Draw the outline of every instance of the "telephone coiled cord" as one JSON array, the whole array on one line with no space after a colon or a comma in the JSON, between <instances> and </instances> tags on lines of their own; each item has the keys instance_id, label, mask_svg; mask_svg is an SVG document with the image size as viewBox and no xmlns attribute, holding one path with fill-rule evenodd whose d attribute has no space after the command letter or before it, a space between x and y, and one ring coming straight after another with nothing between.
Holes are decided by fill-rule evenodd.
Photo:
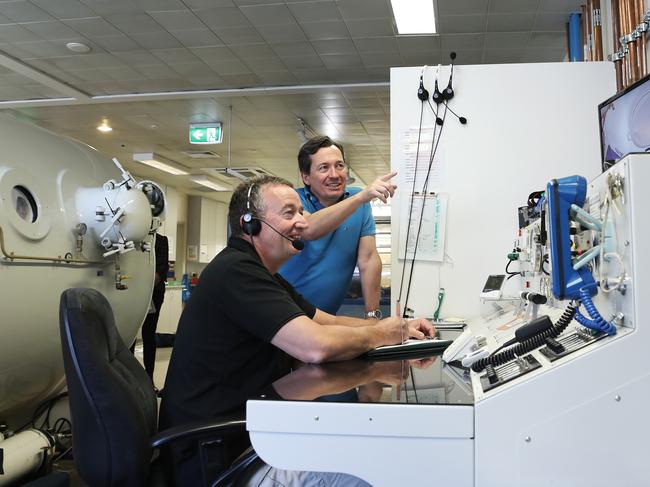
<instances>
[{"instance_id":1,"label":"telephone coiled cord","mask_svg":"<svg viewBox=\"0 0 650 487\"><path fill-rule=\"evenodd\" d=\"M502 365L545 344L545 341L547 337L555 338L561 334L568 326L576 314L579 305L572 302L567 307L562 315L552 327L503 351L477 361L471 367L473 371L480 372L484 370L487 365L497 366Z\"/></svg>"},{"instance_id":2,"label":"telephone coiled cord","mask_svg":"<svg viewBox=\"0 0 650 487\"><path fill-rule=\"evenodd\" d=\"M579 323L587 328L603 332L613 336L616 332L616 327L611 323L606 321L598 311L594 305L588 290L585 288L581 288L579 292L580 294L582 303L592 319L586 317L577 310L575 318L578 323Z\"/></svg>"}]
</instances>

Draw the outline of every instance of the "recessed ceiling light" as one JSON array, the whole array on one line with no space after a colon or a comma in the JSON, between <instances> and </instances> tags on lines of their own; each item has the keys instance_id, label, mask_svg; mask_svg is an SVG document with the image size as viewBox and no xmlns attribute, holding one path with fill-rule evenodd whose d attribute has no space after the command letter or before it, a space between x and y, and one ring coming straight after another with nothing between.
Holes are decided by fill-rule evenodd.
<instances>
[{"instance_id":1,"label":"recessed ceiling light","mask_svg":"<svg viewBox=\"0 0 650 487\"><path fill-rule=\"evenodd\" d=\"M210 179L206 176L202 175L195 176L190 176L191 181L213 190L222 192L227 191L232 191L232 189L216 183Z\"/></svg>"},{"instance_id":2,"label":"recessed ceiling light","mask_svg":"<svg viewBox=\"0 0 650 487\"><path fill-rule=\"evenodd\" d=\"M82 43L76 42L68 42L66 45L67 49L68 49L73 52L78 53L86 53L90 52L91 48L87 45Z\"/></svg>"},{"instance_id":3,"label":"recessed ceiling light","mask_svg":"<svg viewBox=\"0 0 650 487\"><path fill-rule=\"evenodd\" d=\"M436 34L434 0L391 0L392 8L399 35L400 34Z\"/></svg>"},{"instance_id":4,"label":"recessed ceiling light","mask_svg":"<svg viewBox=\"0 0 650 487\"><path fill-rule=\"evenodd\" d=\"M113 130L111 126L108 124L107 120L103 120L101 124L100 125L96 127L99 132L106 133L110 132Z\"/></svg>"},{"instance_id":5,"label":"recessed ceiling light","mask_svg":"<svg viewBox=\"0 0 650 487\"><path fill-rule=\"evenodd\" d=\"M187 168L156 153L133 153L133 159L144 164L174 175L185 175L189 174Z\"/></svg>"}]
</instances>

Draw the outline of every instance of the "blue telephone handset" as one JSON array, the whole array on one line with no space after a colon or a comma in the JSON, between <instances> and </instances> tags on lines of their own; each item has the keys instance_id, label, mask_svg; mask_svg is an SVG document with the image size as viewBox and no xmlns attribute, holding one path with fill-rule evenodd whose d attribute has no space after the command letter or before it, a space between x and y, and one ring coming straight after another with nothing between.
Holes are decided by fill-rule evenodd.
<instances>
[{"instance_id":1,"label":"blue telephone handset","mask_svg":"<svg viewBox=\"0 0 650 487\"><path fill-rule=\"evenodd\" d=\"M548 202L548 226L551 250L552 278L552 290L555 297L560 300L581 298L580 290L584 288L592 297L597 293L597 286L591 273L585 266L574 271L571 258L570 217L570 209L572 204L582 207L586 199L587 183L586 179L580 176L572 176L553 180L547 184L546 195Z\"/></svg>"}]
</instances>

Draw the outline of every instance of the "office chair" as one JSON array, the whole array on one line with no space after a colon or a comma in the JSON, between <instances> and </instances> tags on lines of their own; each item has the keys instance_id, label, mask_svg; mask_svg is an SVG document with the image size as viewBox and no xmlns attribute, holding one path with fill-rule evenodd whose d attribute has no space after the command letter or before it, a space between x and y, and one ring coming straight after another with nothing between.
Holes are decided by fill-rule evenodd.
<instances>
[{"instance_id":1,"label":"office chair","mask_svg":"<svg viewBox=\"0 0 650 487\"><path fill-rule=\"evenodd\" d=\"M94 487L135 487L167 484L160 467L152 458L156 449L179 440L197 440L200 449L203 441L215 444L215 438L245 432L245 419L237 418L218 422L214 421L196 422L171 428L157 433L157 399L151 380L144 369L123 342L115 326L114 316L109 303L101 293L93 289L73 288L62 292L60 303L60 330L72 421L74 459L78 473L85 482ZM213 486L236 485L238 477L257 457L253 451L232 465L217 465L217 471L222 473ZM205 469L202 474L205 480Z\"/></svg>"}]
</instances>

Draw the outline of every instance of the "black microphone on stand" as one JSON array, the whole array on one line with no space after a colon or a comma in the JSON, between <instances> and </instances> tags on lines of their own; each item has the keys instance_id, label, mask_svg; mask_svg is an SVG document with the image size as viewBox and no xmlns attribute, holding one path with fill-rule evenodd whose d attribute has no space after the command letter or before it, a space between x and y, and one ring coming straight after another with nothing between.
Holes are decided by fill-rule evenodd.
<instances>
[{"instance_id":1,"label":"black microphone on stand","mask_svg":"<svg viewBox=\"0 0 650 487\"><path fill-rule=\"evenodd\" d=\"M286 239L291 242L293 247L297 250L303 250L305 245L304 240L300 239L293 239L277 230L271 225L264 220L258 218L258 220L266 225L275 232L282 237Z\"/></svg>"}]
</instances>

